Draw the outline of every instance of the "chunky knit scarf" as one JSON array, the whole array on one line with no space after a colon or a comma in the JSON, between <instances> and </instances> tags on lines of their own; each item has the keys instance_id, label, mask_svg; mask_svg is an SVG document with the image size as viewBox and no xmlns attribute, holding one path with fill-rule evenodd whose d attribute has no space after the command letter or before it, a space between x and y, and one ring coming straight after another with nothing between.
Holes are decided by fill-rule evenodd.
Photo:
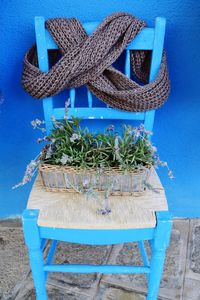
<instances>
[{"instance_id":1,"label":"chunky knit scarf","mask_svg":"<svg viewBox=\"0 0 200 300\"><path fill-rule=\"evenodd\" d=\"M33 97L39 99L57 94L67 88L78 87L85 85L97 97L112 107L128 111L144 111L160 107L168 97L170 88L165 53L163 53L160 69L155 80L148 84L151 53L148 51L131 51L131 65L132 71L137 81L132 80L113 67L112 65L121 54L126 47L145 26L145 22L140 20L133 16L126 13L115 13L110 16L106 17L93 34L88 36L78 19L57 18L46 20L46 26L58 46L61 57L54 62L48 72L43 72L39 70L36 51L36 46L32 47L25 56L22 82L25 90Z\"/></svg>"}]
</instances>

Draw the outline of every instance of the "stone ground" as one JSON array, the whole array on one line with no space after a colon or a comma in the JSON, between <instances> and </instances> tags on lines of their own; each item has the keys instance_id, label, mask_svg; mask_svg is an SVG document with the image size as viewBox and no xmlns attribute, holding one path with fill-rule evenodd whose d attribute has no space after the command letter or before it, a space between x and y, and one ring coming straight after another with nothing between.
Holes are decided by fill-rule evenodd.
<instances>
[{"instance_id":1,"label":"stone ground","mask_svg":"<svg viewBox=\"0 0 200 300\"><path fill-rule=\"evenodd\" d=\"M186 300L200 300L200 219L176 219L174 222L170 246L167 253L165 268L160 288L159 296L159 300L177 300L181 299ZM53 273L49 276L47 287L49 298L55 300L61 299L76 300L144 300L147 289L145 278L141 275L113 275L91 274L87 275L83 274L69 274ZM28 260L27 252L24 244L20 220L0 221L0 300L10 300L14 299L19 300L35 299L35 295ZM85 246L76 244L64 243L59 243L57 249L54 261L58 263L95 263L99 264L104 263L128 264L141 262L136 243L121 244L116 246Z\"/></svg>"}]
</instances>

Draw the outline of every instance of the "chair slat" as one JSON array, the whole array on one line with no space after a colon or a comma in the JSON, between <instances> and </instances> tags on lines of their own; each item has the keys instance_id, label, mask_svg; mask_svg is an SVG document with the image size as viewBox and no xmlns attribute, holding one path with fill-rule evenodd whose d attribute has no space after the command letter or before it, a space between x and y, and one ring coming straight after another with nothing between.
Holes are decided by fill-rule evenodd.
<instances>
[{"instance_id":1,"label":"chair slat","mask_svg":"<svg viewBox=\"0 0 200 300\"><path fill-rule=\"evenodd\" d=\"M91 108L92 108L93 101L93 97L91 92L88 90L87 91L88 103L88 107Z\"/></svg>"},{"instance_id":2,"label":"chair slat","mask_svg":"<svg viewBox=\"0 0 200 300\"><path fill-rule=\"evenodd\" d=\"M75 88L71 88L73 89L70 89L69 93L70 97L70 100L71 108L74 108L75 106L75 102L76 92Z\"/></svg>"},{"instance_id":3,"label":"chair slat","mask_svg":"<svg viewBox=\"0 0 200 300\"><path fill-rule=\"evenodd\" d=\"M154 45L154 35L155 31L154 28L144 28L132 42L131 41L127 47L127 49L132 50L140 50L144 49L148 50L152 50ZM46 29L46 45L47 49L58 49L58 47L54 41L50 33ZM92 22L90 23L83 23L83 26L87 33L89 35L93 33L98 25L99 25L99 22Z\"/></svg>"},{"instance_id":4,"label":"chair slat","mask_svg":"<svg viewBox=\"0 0 200 300\"><path fill-rule=\"evenodd\" d=\"M131 74L130 63L130 50L126 50L125 66L125 74L129 79Z\"/></svg>"},{"instance_id":5,"label":"chair slat","mask_svg":"<svg viewBox=\"0 0 200 300\"><path fill-rule=\"evenodd\" d=\"M48 264L44 266L44 271L47 272L58 272L73 273L77 273L77 269L79 273L93 273L114 274L134 274L132 273L139 274L144 273L149 274L150 272L150 267L140 266L130 266L110 265L82 265L84 264L78 265L69 265L51 264L53 265Z\"/></svg>"},{"instance_id":6,"label":"chair slat","mask_svg":"<svg viewBox=\"0 0 200 300\"><path fill-rule=\"evenodd\" d=\"M68 116L74 116L85 119L112 119L133 120L144 120L144 117L145 113L140 113L130 112L112 109L113 108L100 108L96 107L93 109L79 107L75 108L69 108L68 111ZM54 108L53 111L53 115L55 118L60 120L63 119L65 113L65 109L63 108Z\"/></svg>"}]
</instances>

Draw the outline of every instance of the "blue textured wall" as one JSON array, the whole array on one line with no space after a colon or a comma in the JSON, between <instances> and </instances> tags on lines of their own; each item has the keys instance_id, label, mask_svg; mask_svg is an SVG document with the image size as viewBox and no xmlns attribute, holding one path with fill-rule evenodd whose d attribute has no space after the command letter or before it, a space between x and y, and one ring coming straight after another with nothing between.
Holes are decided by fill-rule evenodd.
<instances>
[{"instance_id":1,"label":"blue textured wall","mask_svg":"<svg viewBox=\"0 0 200 300\"><path fill-rule=\"evenodd\" d=\"M33 18L37 15L42 15L46 18L58 16L77 17L82 21L100 20L107 15L115 11L126 11L146 20L149 25L153 25L153 21L156 16L165 16L167 20L166 46L172 85L172 92L169 100L163 108L157 111L156 116L154 135L154 140L158 147L161 157L169 162L176 178L172 183L163 172L160 172L167 194L170 208L175 216L186 217L200 217L200 124L200 103L197 89L198 85L200 64L200 5L199 1L179 0L158 1L154 0L142 1L125 0L121 1L115 0L110 1L80 0L49 0L39 1L11 0L9 1L1 1L0 38L1 47L0 58L0 85L5 101L0 107L0 138L1 142L0 151L0 217L19 215L25 207L31 184L17 190L11 190L11 186L18 182L28 161L36 155L39 149L35 142L37 135L30 126L30 121L37 117L42 117L42 109L41 102L31 99L23 90L20 83L22 68L22 61L25 51L34 43L34 33Z\"/></svg>"}]
</instances>

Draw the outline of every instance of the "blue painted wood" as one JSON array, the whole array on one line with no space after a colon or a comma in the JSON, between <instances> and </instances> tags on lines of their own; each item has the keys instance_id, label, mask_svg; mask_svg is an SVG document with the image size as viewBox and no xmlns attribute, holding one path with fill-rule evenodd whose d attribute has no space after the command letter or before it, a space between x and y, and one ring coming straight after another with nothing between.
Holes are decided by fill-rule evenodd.
<instances>
[{"instance_id":1,"label":"blue painted wood","mask_svg":"<svg viewBox=\"0 0 200 300\"><path fill-rule=\"evenodd\" d=\"M53 258L54 254L55 253L58 241L56 240L52 240L50 248L46 259L46 264L50 264Z\"/></svg>"},{"instance_id":2,"label":"blue painted wood","mask_svg":"<svg viewBox=\"0 0 200 300\"><path fill-rule=\"evenodd\" d=\"M38 210L25 210L22 217L23 226L25 242L29 250L29 257L34 283L38 300L48 300L47 296L45 282L46 282L45 275L43 257L41 248L42 242L42 240L39 233L39 229L37 225L37 221L39 212Z\"/></svg>"},{"instance_id":3,"label":"blue painted wood","mask_svg":"<svg viewBox=\"0 0 200 300\"><path fill-rule=\"evenodd\" d=\"M162 57L164 43L166 20L163 18L157 17L155 23L155 28L153 46L151 63L150 72L150 82L154 80L156 77L158 73ZM144 125L147 130L152 131L153 131L153 127L155 114L155 110L151 110L146 112L145 115Z\"/></svg>"},{"instance_id":4,"label":"blue painted wood","mask_svg":"<svg viewBox=\"0 0 200 300\"><path fill-rule=\"evenodd\" d=\"M142 240L138 242L138 244L142 258L143 262L145 266L149 266L150 265L149 262L148 255L147 255L143 240Z\"/></svg>"},{"instance_id":5,"label":"blue painted wood","mask_svg":"<svg viewBox=\"0 0 200 300\"><path fill-rule=\"evenodd\" d=\"M145 241L142 240L138 241L138 245L140 252L141 257L144 264L144 266L145 266L149 267L150 265L148 256L145 248L144 242ZM150 273L146 274L147 280L149 279L149 274Z\"/></svg>"},{"instance_id":6,"label":"blue painted wood","mask_svg":"<svg viewBox=\"0 0 200 300\"><path fill-rule=\"evenodd\" d=\"M87 89L88 103L88 107L91 108L92 108L93 101L93 97L91 92L88 90Z\"/></svg>"},{"instance_id":7,"label":"blue painted wood","mask_svg":"<svg viewBox=\"0 0 200 300\"><path fill-rule=\"evenodd\" d=\"M131 242L141 240L149 240L153 238L154 228L140 229L107 229L103 230L79 229L70 229L54 228L54 229L47 227L39 227L40 232L40 236L49 239L53 239L66 242L79 243L83 244L98 245L119 244L117 243Z\"/></svg>"},{"instance_id":8,"label":"blue painted wood","mask_svg":"<svg viewBox=\"0 0 200 300\"><path fill-rule=\"evenodd\" d=\"M125 74L129 79L131 74L130 65L130 50L126 50L125 66Z\"/></svg>"},{"instance_id":9,"label":"blue painted wood","mask_svg":"<svg viewBox=\"0 0 200 300\"><path fill-rule=\"evenodd\" d=\"M145 113L144 122L144 126L147 130L151 132L153 131L153 127L155 115L155 110L149 110L151 111L146 111Z\"/></svg>"},{"instance_id":10,"label":"blue painted wood","mask_svg":"<svg viewBox=\"0 0 200 300\"><path fill-rule=\"evenodd\" d=\"M68 113L69 119L72 115L73 116L79 117L85 119L115 119L120 120L118 119L127 120L141 120L141 122L144 118L145 113L132 113L115 109L109 108L100 108L96 107L93 109L78 107L73 109L71 108L68 109ZM54 109L53 110L53 116L57 119L63 119L65 112L64 108L56 108ZM121 118L118 117L121 116Z\"/></svg>"},{"instance_id":11,"label":"blue painted wood","mask_svg":"<svg viewBox=\"0 0 200 300\"><path fill-rule=\"evenodd\" d=\"M129 44L127 47L127 49L131 50L141 50L145 49L147 50L151 50L153 49L154 35L154 28L144 28L136 38L131 42ZM98 25L99 25L99 22L87 22L82 24L88 35L89 35L93 33ZM46 43L47 49L58 49L58 48L52 37L48 31L46 31Z\"/></svg>"},{"instance_id":12,"label":"blue painted wood","mask_svg":"<svg viewBox=\"0 0 200 300\"><path fill-rule=\"evenodd\" d=\"M153 241L152 239L152 254L150 266L149 283L148 291L147 300L152 300L157 299L159 287L162 275L164 264L165 257L165 253L169 243L171 230L172 226L172 215L168 212L158 212L157 215L157 225L155 229Z\"/></svg>"},{"instance_id":13,"label":"blue painted wood","mask_svg":"<svg viewBox=\"0 0 200 300\"><path fill-rule=\"evenodd\" d=\"M151 65L150 72L150 82L155 79L158 73L160 65L162 58L163 49L165 33L166 24L166 20L163 18L157 17L155 23L155 30L153 46L152 55Z\"/></svg>"},{"instance_id":14,"label":"blue painted wood","mask_svg":"<svg viewBox=\"0 0 200 300\"><path fill-rule=\"evenodd\" d=\"M75 100L76 92L75 88L71 88L73 89L70 89L69 96L70 94L70 100L71 108L74 108L75 106Z\"/></svg>"},{"instance_id":15,"label":"blue painted wood","mask_svg":"<svg viewBox=\"0 0 200 300\"><path fill-rule=\"evenodd\" d=\"M110 265L61 265L57 265L53 264L55 265L45 265L44 267L44 271L47 272L55 272L76 273L94 273L113 274L117 274L121 273L122 274L130 274L134 273L138 274L145 273L149 273L149 267L139 266L130 266Z\"/></svg>"},{"instance_id":16,"label":"blue painted wood","mask_svg":"<svg viewBox=\"0 0 200 300\"><path fill-rule=\"evenodd\" d=\"M56 240L52 240L51 243L50 249L49 249L47 257L45 263L45 265L47 265L51 264L52 261L55 253L58 241ZM48 276L48 272L45 272L45 280L47 280Z\"/></svg>"},{"instance_id":17,"label":"blue painted wood","mask_svg":"<svg viewBox=\"0 0 200 300\"><path fill-rule=\"evenodd\" d=\"M45 248L47 239L46 241L46 239L42 239L41 244L41 250L42 252Z\"/></svg>"},{"instance_id":18,"label":"blue painted wood","mask_svg":"<svg viewBox=\"0 0 200 300\"><path fill-rule=\"evenodd\" d=\"M35 17L35 33L36 37L37 51L39 67L41 71L46 72L49 70L48 55L46 43L46 38L45 21L43 17ZM53 114L53 100L52 96L47 98L43 99L43 106L44 116L46 124L47 134L49 134L51 129L52 129L52 124L51 117Z\"/></svg>"}]
</instances>

